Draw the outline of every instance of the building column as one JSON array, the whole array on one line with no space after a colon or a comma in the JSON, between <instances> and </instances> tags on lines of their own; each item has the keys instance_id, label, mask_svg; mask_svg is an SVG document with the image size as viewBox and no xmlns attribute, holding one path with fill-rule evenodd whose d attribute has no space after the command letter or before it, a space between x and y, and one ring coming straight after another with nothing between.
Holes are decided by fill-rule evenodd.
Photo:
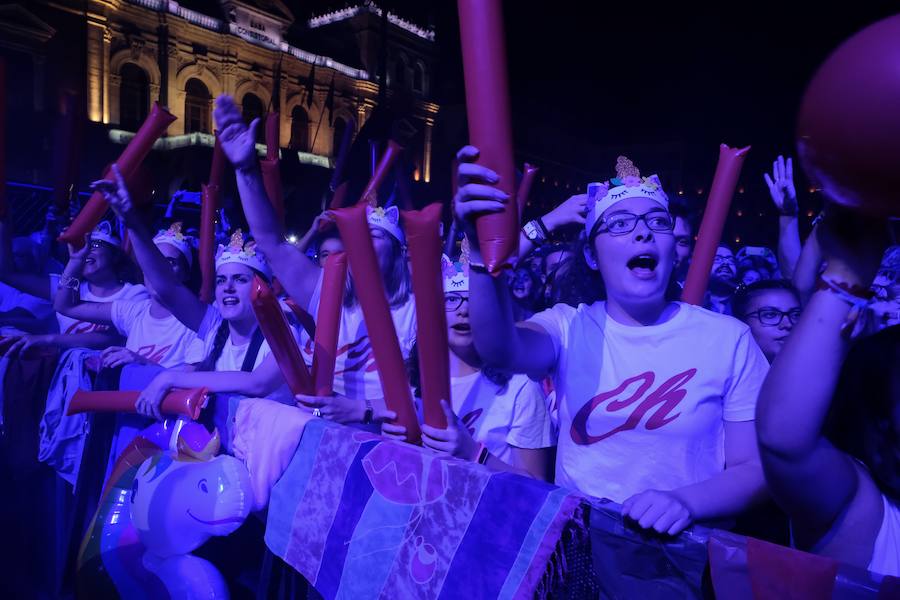
<instances>
[{"instance_id":1,"label":"building column","mask_svg":"<svg viewBox=\"0 0 900 600\"><path fill-rule=\"evenodd\" d=\"M426 117L425 122L423 160L423 176L424 182L429 183L431 178L431 165L432 143L432 133L434 124L434 120Z\"/></svg>"},{"instance_id":2,"label":"building column","mask_svg":"<svg viewBox=\"0 0 900 600\"><path fill-rule=\"evenodd\" d=\"M88 116L91 121L102 122L104 117L104 92L105 84L103 80L104 74L104 39L107 27L105 17L92 13L88 13L87 20L87 78Z\"/></svg>"},{"instance_id":3,"label":"building column","mask_svg":"<svg viewBox=\"0 0 900 600\"><path fill-rule=\"evenodd\" d=\"M108 98L108 122L119 125L121 124L120 105L121 81L121 75L109 75Z\"/></svg>"},{"instance_id":4,"label":"building column","mask_svg":"<svg viewBox=\"0 0 900 600\"><path fill-rule=\"evenodd\" d=\"M102 59L102 69L103 97L103 123L110 123L110 99L109 95L110 75L110 54L112 34L108 27L105 27L103 32Z\"/></svg>"}]
</instances>

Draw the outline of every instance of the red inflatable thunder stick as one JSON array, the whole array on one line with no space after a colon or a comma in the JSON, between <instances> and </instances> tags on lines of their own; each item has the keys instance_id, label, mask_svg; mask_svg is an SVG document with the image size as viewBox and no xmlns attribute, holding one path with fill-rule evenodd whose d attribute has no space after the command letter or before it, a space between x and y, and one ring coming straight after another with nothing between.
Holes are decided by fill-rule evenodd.
<instances>
[{"instance_id":1,"label":"red inflatable thunder stick","mask_svg":"<svg viewBox=\"0 0 900 600\"><path fill-rule=\"evenodd\" d=\"M267 158L260 161L260 165L265 189L271 203L276 212L279 221L283 228L285 217L285 211L278 153L279 146L278 127L278 113L268 113L266 120L266 130Z\"/></svg>"},{"instance_id":2,"label":"red inflatable thunder stick","mask_svg":"<svg viewBox=\"0 0 900 600\"><path fill-rule=\"evenodd\" d=\"M501 0L459 0L458 5L470 143L480 150L479 163L495 171L501 177L497 187L508 194L511 199L502 212L480 215L476 221L478 237L482 257L489 272L496 277L502 269L510 266L518 252L519 219L515 196L515 171L512 148L512 139L506 66L505 39Z\"/></svg>"},{"instance_id":3,"label":"red inflatable thunder stick","mask_svg":"<svg viewBox=\"0 0 900 600\"><path fill-rule=\"evenodd\" d=\"M72 396L66 415L88 412L117 412L132 413L136 412L135 405L140 395L140 391L87 391L79 390ZM177 389L170 392L163 399L160 410L163 414L180 415L194 419L198 418L208 395L207 388Z\"/></svg>"},{"instance_id":4,"label":"red inflatable thunder stick","mask_svg":"<svg viewBox=\"0 0 900 600\"><path fill-rule=\"evenodd\" d=\"M320 396L330 396L333 392L333 382L343 301L347 270L347 258L345 252L338 252L329 255L325 263L314 342L313 363L312 367L315 386L315 395Z\"/></svg>"},{"instance_id":5,"label":"red inflatable thunder stick","mask_svg":"<svg viewBox=\"0 0 900 600\"><path fill-rule=\"evenodd\" d=\"M387 299L383 281L371 238L366 212L367 204L361 202L354 206L335 210L334 217L346 250L349 264L354 280L354 284L363 313L384 394L387 408L397 414L396 423L406 427L408 442L419 445L422 437L412 400L407 374Z\"/></svg>"},{"instance_id":6,"label":"red inflatable thunder stick","mask_svg":"<svg viewBox=\"0 0 900 600\"><path fill-rule=\"evenodd\" d=\"M251 291L251 304L261 329L292 393L310 395L313 391L312 379L300 352L299 348L279 303L270 286L259 277L255 276Z\"/></svg>"},{"instance_id":7,"label":"red inflatable thunder stick","mask_svg":"<svg viewBox=\"0 0 900 600\"><path fill-rule=\"evenodd\" d=\"M900 217L900 159L900 77L897 70L900 63L900 15L895 15L871 25L846 41L832 53L819 69L806 90L798 117L797 142L799 156L806 172L817 186L821 187L827 199L852 210L877 217Z\"/></svg>"},{"instance_id":8,"label":"red inflatable thunder stick","mask_svg":"<svg viewBox=\"0 0 900 600\"><path fill-rule=\"evenodd\" d=\"M518 188L516 196L518 211L521 219L524 215L531 188L539 168L528 163L524 163L524 169L523 176Z\"/></svg>"},{"instance_id":9,"label":"red inflatable thunder stick","mask_svg":"<svg viewBox=\"0 0 900 600\"><path fill-rule=\"evenodd\" d=\"M720 155L704 214L699 231L696 245L688 272L681 301L700 306L703 302L713 261L722 233L744 160L751 147L738 149L722 144L720 148Z\"/></svg>"},{"instance_id":10,"label":"red inflatable thunder stick","mask_svg":"<svg viewBox=\"0 0 900 600\"><path fill-rule=\"evenodd\" d=\"M123 178L128 181L137 170L152 148L154 144L176 118L158 103L154 103L152 110L136 134L116 161ZM108 209L108 203L98 190L91 197L65 232L59 237L60 241L68 243L77 248L82 247L86 235L94 229ZM104 178L112 178L112 169L108 169L103 173Z\"/></svg>"},{"instance_id":11,"label":"red inflatable thunder stick","mask_svg":"<svg viewBox=\"0 0 900 600\"><path fill-rule=\"evenodd\" d=\"M225 158L218 136L216 136L208 184L202 186L201 209L198 246L198 258L201 275L201 285L199 295L200 300L205 303L210 303L214 300L215 280L215 220L221 192L221 183L224 176Z\"/></svg>"},{"instance_id":12,"label":"red inflatable thunder stick","mask_svg":"<svg viewBox=\"0 0 900 600\"><path fill-rule=\"evenodd\" d=\"M371 178L367 184L360 198L360 202L366 202L373 206L377 205L377 192L396 160L403 151L403 146L393 140L389 140L388 145L377 164Z\"/></svg>"},{"instance_id":13,"label":"red inflatable thunder stick","mask_svg":"<svg viewBox=\"0 0 900 600\"><path fill-rule=\"evenodd\" d=\"M416 308L418 350L421 378L424 421L427 425L442 429L447 429L446 415L441 405L441 399L450 404L450 385L447 324L444 306L443 281L441 273L441 248L440 229L442 206L436 202L419 211L403 211L402 215L411 262L412 282Z\"/></svg>"}]
</instances>

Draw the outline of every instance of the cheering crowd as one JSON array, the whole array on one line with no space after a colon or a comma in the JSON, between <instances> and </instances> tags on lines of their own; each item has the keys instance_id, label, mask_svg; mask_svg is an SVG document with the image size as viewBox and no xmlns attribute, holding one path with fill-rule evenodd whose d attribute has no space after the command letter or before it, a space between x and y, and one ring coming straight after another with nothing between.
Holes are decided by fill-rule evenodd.
<instances>
[{"instance_id":1,"label":"cheering crowd","mask_svg":"<svg viewBox=\"0 0 900 600\"><path fill-rule=\"evenodd\" d=\"M422 427L422 445L439 453L536 478L620 504L623 516L634 526L672 537L697 522L738 530L900 577L900 250L886 225L828 208L801 244L792 161L779 156L764 179L779 214L778 248L718 246L703 307L679 302L698 229L694 216L667 196L664 183L622 157L603 181L522 227L516 263L499 278L486 271L473 217L499 211L512 199L498 188L499 175L479 163L477 147L460 149L454 217L465 239L442 264L452 394L443 405L448 428ZM140 214L119 171L93 185L109 202L119 223L101 222L80 248L69 246L64 265L42 254L41 264L26 264L13 252L9 224L0 222L1 366L50 348L61 355L47 400L63 406L76 387L118 380L107 375L129 364L157 369L136 402L141 424L163 418L161 399L174 388L206 388L212 393L268 398L325 419L405 440L407 432L386 404L352 270L343 295L332 396L292 395L250 304L254 278L276 286L303 358L312 365L313 343L305 313L318 320L326 257L344 250L330 213L319 215L301 241L289 242L265 191L254 144L258 122L247 125L230 97L217 98L215 115L222 147L233 168L248 230L228 232L215 257L215 300L204 304L196 292L197 254L181 223L166 223L155 235ZM421 389L415 306L404 231L396 208L368 207L367 220L396 333L417 404ZM62 437L46 431L41 453L72 484L82 470L107 468L58 455L71 452ZM199 421L229 432L227 403L210 401ZM578 228L579 236L562 242L557 232ZM75 382L59 372L80 364Z\"/></svg>"}]
</instances>

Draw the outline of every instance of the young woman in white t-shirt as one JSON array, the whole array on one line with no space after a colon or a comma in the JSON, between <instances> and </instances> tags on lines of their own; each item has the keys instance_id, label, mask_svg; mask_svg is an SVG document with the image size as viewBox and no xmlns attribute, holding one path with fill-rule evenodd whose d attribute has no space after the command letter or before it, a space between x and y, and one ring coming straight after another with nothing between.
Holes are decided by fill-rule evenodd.
<instances>
[{"instance_id":1,"label":"young woman in white t-shirt","mask_svg":"<svg viewBox=\"0 0 900 600\"><path fill-rule=\"evenodd\" d=\"M103 367L115 368L130 364L158 364L168 368L185 364L185 351L195 334L183 325L161 301L151 282L144 281L150 297L138 300L121 300L105 303L89 301L80 297L77 286L60 285L54 300L54 309L67 317L114 327L118 332L126 337L126 345L107 347L101 355ZM164 259L167 268L179 282L186 282L190 277L191 250L188 242L180 232L180 224L176 224L168 231L162 232L153 239L154 252ZM60 278L61 282L76 281L84 274L88 245L79 250L69 247L70 258ZM125 186L115 165L114 172L120 184L104 180L93 185L108 198L117 185Z\"/></svg>"},{"instance_id":2,"label":"young woman in white t-shirt","mask_svg":"<svg viewBox=\"0 0 900 600\"><path fill-rule=\"evenodd\" d=\"M258 118L248 127L242 119L240 111L229 96L220 96L216 101L215 118L220 131L221 146L234 167L244 213L259 245L287 293L298 304L315 317L318 313L323 271L294 245L286 241L284 232L266 195L255 151L255 132L259 124ZM354 293L351 272L340 324L334 383L335 395L326 397L299 396L300 405L326 418L344 423L364 421L385 409L382 390L361 308ZM415 309L398 210L394 207L386 211L379 208L369 210L368 219L374 247L382 274L395 327L404 359L408 357L416 336ZM311 361L312 344L304 344L304 357Z\"/></svg>"},{"instance_id":3,"label":"young woman in white t-shirt","mask_svg":"<svg viewBox=\"0 0 900 600\"><path fill-rule=\"evenodd\" d=\"M451 406L443 405L449 426L442 430L422 424L423 444L431 449L467 460L477 460L495 470L506 470L523 473L544 480L549 479L552 441L550 419L542 387L522 374L509 375L484 366L475 348L469 318L469 270L465 253L462 263L453 263L445 256L443 260L444 300L447 318L450 366ZM421 387L417 356L414 352L410 359L410 376L417 398ZM401 440L405 439L405 427L387 422L381 425L384 434ZM396 415L388 410L384 416L392 420Z\"/></svg>"},{"instance_id":4,"label":"young woman in white t-shirt","mask_svg":"<svg viewBox=\"0 0 900 600\"><path fill-rule=\"evenodd\" d=\"M121 248L121 242L109 222L101 222L90 235L89 241L79 254L79 261L82 265L80 280L67 279L57 275L42 275L14 272L10 263L8 237L8 223L0 221L0 281L34 297L50 301L60 286L77 287L82 298L96 303L107 303L115 301L148 298L144 286L131 284L125 280L134 266ZM42 347L57 347L63 349L79 347L102 349L121 343L122 337L108 324L100 324L72 318L57 312L59 334L26 335L5 341L11 344L5 351L6 356L15 357L31 348Z\"/></svg>"},{"instance_id":5,"label":"young woman in white t-shirt","mask_svg":"<svg viewBox=\"0 0 900 600\"><path fill-rule=\"evenodd\" d=\"M601 275L607 300L573 307L559 304L516 325L505 278L488 275L483 266L471 220L475 214L498 211L510 198L492 185L499 180L494 172L477 164L478 150L468 146L459 152L459 187L455 202L457 218L467 224L471 246L470 317L477 351L489 365L539 378L552 375L557 396L560 429L556 468L556 483L623 504L622 513L642 527L674 535L695 521L729 519L766 496L755 440L753 419L756 396L768 364L743 323L687 304L667 301L666 293L675 261L674 221L667 209L668 201L656 176L642 178L634 165L622 156L618 162L616 179L590 186L586 217L584 259Z\"/></svg>"},{"instance_id":6,"label":"young woman in white t-shirt","mask_svg":"<svg viewBox=\"0 0 900 600\"><path fill-rule=\"evenodd\" d=\"M171 267L162 248L155 245L149 232L134 209L125 184L114 165L115 181L104 181L100 187L113 209L128 227L135 255L144 272L145 280L161 304L167 307L186 329L196 334L196 339L184 347L185 362L198 368L167 370L156 376L141 393L136 406L140 414L161 418L160 405L166 393L173 388L205 388L214 393L230 393L251 396L268 396L284 385L283 376L266 342L261 339L256 318L251 305L250 294L254 276L259 275L267 282L271 280L271 272L263 256L256 252L252 242L245 245L240 230L233 235L228 246L220 246L215 259L216 275L215 301L211 306L201 302ZM255 336L260 338L255 359L245 372L242 367Z\"/></svg>"},{"instance_id":7,"label":"young woman in white t-shirt","mask_svg":"<svg viewBox=\"0 0 900 600\"><path fill-rule=\"evenodd\" d=\"M884 222L867 223L829 207L832 212L817 229L818 242L827 264L817 287L769 372L759 398L757 428L762 463L772 496L790 518L794 546L886 575L900 576L900 349L900 327L894 326L851 345L851 331L860 327L857 320L868 303L868 289L876 273L886 235Z\"/></svg>"}]
</instances>

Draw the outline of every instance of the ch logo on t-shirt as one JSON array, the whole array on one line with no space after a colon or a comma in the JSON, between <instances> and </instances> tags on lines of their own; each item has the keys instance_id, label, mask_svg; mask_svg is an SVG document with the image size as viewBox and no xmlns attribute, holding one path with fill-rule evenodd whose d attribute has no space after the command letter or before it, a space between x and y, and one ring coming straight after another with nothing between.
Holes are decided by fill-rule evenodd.
<instances>
[{"instance_id":1,"label":"ch logo on t-shirt","mask_svg":"<svg viewBox=\"0 0 900 600\"><path fill-rule=\"evenodd\" d=\"M461 417L461 421L467 429L472 436L475 432L474 424L483 412L483 408L478 408L468 413Z\"/></svg>"},{"instance_id":2,"label":"ch logo on t-shirt","mask_svg":"<svg viewBox=\"0 0 900 600\"><path fill-rule=\"evenodd\" d=\"M76 334L96 332L104 332L109 330L109 326L105 325L81 321L77 321L66 329L65 334Z\"/></svg>"},{"instance_id":3,"label":"ch logo on t-shirt","mask_svg":"<svg viewBox=\"0 0 900 600\"><path fill-rule=\"evenodd\" d=\"M655 372L649 371L627 379L612 390L598 394L582 406L573 419L570 431L571 438L577 445L589 445L602 441L622 432L636 429L644 418L651 410L656 409L646 422L645 429L650 431L658 429L677 419L680 413L671 414L688 393L683 386L694 377L698 369L689 369L670 378L650 392L656 378ZM587 425L590 415L604 404L607 413L623 413L631 407L631 411L621 424L606 432L598 435L590 435L587 430ZM630 396L622 397L635 383L640 385Z\"/></svg>"},{"instance_id":4,"label":"ch logo on t-shirt","mask_svg":"<svg viewBox=\"0 0 900 600\"><path fill-rule=\"evenodd\" d=\"M140 347L136 352L139 355L154 363L159 363L166 355L172 346L171 344L157 347L155 344L151 344Z\"/></svg>"},{"instance_id":5,"label":"ch logo on t-shirt","mask_svg":"<svg viewBox=\"0 0 900 600\"><path fill-rule=\"evenodd\" d=\"M371 372L376 370L376 366L369 341L368 336L364 336L355 341L340 347L337 350L336 365L344 365L335 369L335 375L339 375L344 373L360 371ZM309 356L313 356L313 340L310 338L304 346L304 353Z\"/></svg>"}]
</instances>

